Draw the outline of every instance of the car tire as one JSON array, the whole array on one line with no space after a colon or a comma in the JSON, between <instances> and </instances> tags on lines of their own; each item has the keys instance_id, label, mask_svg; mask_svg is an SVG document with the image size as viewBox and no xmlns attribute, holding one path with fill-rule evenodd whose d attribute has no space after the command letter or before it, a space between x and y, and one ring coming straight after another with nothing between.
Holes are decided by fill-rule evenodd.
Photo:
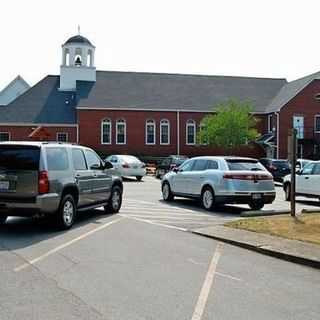
<instances>
[{"instance_id":1,"label":"car tire","mask_svg":"<svg viewBox=\"0 0 320 320\"><path fill-rule=\"evenodd\" d=\"M286 201L290 201L291 199L291 187L290 183L286 183L288 184L285 184L284 189L285 195L285 199Z\"/></svg>"},{"instance_id":2,"label":"car tire","mask_svg":"<svg viewBox=\"0 0 320 320\"><path fill-rule=\"evenodd\" d=\"M201 203L202 207L208 211L210 211L214 208L215 204L215 198L213 189L211 187L207 186L202 190L201 197Z\"/></svg>"},{"instance_id":3,"label":"car tire","mask_svg":"<svg viewBox=\"0 0 320 320\"><path fill-rule=\"evenodd\" d=\"M249 207L253 210L260 210L264 207L264 203L261 201L251 201L253 202L249 203Z\"/></svg>"},{"instance_id":4,"label":"car tire","mask_svg":"<svg viewBox=\"0 0 320 320\"><path fill-rule=\"evenodd\" d=\"M73 196L69 194L68 194L63 197L63 198L60 203L59 208L56 214L56 223L58 228L62 230L67 230L71 228L73 226L76 216L77 209L76 206Z\"/></svg>"},{"instance_id":5,"label":"car tire","mask_svg":"<svg viewBox=\"0 0 320 320\"><path fill-rule=\"evenodd\" d=\"M141 176L136 176L137 181L141 182L139 181L141 181L143 177Z\"/></svg>"},{"instance_id":6,"label":"car tire","mask_svg":"<svg viewBox=\"0 0 320 320\"><path fill-rule=\"evenodd\" d=\"M105 213L112 214L118 213L120 211L122 203L122 190L119 186L115 186L113 187L112 188L110 198L109 197L108 203L104 208Z\"/></svg>"},{"instance_id":7,"label":"car tire","mask_svg":"<svg viewBox=\"0 0 320 320\"><path fill-rule=\"evenodd\" d=\"M164 182L162 186L162 190L163 200L166 201L173 201L174 199L174 195L171 190L170 186L168 182Z\"/></svg>"},{"instance_id":8,"label":"car tire","mask_svg":"<svg viewBox=\"0 0 320 320\"><path fill-rule=\"evenodd\" d=\"M5 223L8 217L7 215L0 215L0 225L6 224Z\"/></svg>"}]
</instances>

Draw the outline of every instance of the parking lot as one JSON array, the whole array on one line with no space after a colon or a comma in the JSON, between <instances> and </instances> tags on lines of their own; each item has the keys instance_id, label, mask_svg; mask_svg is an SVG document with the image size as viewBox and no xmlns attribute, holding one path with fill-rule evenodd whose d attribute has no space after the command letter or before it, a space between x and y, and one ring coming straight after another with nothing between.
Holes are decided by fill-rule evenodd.
<instances>
[{"instance_id":1,"label":"parking lot","mask_svg":"<svg viewBox=\"0 0 320 320\"><path fill-rule=\"evenodd\" d=\"M126 180L123 206L119 215L104 215L102 210L94 210L81 214L73 229L66 232L58 232L45 221L16 218L11 218L6 225L0 228L1 283L0 290L0 319L174 319L277 319L316 319L319 313L319 272L314 270L221 243L186 232L191 229L213 224L220 224L231 219L236 219L246 206L225 206L213 212L208 212L199 207L196 201L179 199L171 203L165 203L161 200L160 181L152 177L146 177L144 181ZM283 192L278 186L275 207L282 210L288 208L288 203L283 201ZM299 203L299 209L303 206L317 205L317 201ZM207 296L202 293L207 286L210 290ZM209 280L214 277L213 285Z\"/></svg>"}]
</instances>

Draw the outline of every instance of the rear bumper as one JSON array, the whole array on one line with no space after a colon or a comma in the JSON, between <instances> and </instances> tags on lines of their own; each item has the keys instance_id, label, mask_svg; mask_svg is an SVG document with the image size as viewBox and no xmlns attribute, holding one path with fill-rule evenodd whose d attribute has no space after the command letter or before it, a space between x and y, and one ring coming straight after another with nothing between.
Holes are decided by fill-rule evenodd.
<instances>
[{"instance_id":1,"label":"rear bumper","mask_svg":"<svg viewBox=\"0 0 320 320\"><path fill-rule=\"evenodd\" d=\"M241 195L237 194L233 195L215 195L215 199L216 203L241 204L248 204L254 201L262 202L265 204L270 204L275 200L276 194L275 192L270 192L266 193L260 193L262 198L258 199L253 199L253 198L252 194L245 194Z\"/></svg>"},{"instance_id":2,"label":"rear bumper","mask_svg":"<svg viewBox=\"0 0 320 320\"><path fill-rule=\"evenodd\" d=\"M48 194L41 195L31 198L25 199L21 198L17 199L11 198L12 199L4 198L0 198L0 215L3 214L11 216L33 216L37 214L47 214L54 213L58 209L60 201L59 195L55 193L50 193Z\"/></svg>"}]
</instances>

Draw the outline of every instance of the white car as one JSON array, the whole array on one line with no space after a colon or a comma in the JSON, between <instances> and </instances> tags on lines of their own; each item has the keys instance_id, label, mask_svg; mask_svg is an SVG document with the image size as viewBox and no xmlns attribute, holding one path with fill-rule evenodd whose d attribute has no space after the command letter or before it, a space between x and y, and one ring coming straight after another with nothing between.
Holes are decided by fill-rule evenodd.
<instances>
[{"instance_id":1,"label":"white car","mask_svg":"<svg viewBox=\"0 0 320 320\"><path fill-rule=\"evenodd\" d=\"M104 160L110 161L113 165L115 171L122 177L135 177L139 181L143 180L142 179L146 174L146 165L137 158L133 156L129 155L112 155L108 157Z\"/></svg>"},{"instance_id":2,"label":"white car","mask_svg":"<svg viewBox=\"0 0 320 320\"><path fill-rule=\"evenodd\" d=\"M319 189L320 181L320 161L311 161L303 167L304 168L296 173L296 196L304 196L309 197L320 198L320 187ZM291 194L291 174L284 177L283 187L285 192L285 199L290 202Z\"/></svg>"},{"instance_id":3,"label":"white car","mask_svg":"<svg viewBox=\"0 0 320 320\"><path fill-rule=\"evenodd\" d=\"M171 201L177 196L200 199L203 207L208 210L212 210L215 204L248 204L252 209L257 210L263 208L264 204L268 204L273 202L276 196L273 178L271 174L255 159L235 157L196 157L186 161L178 168L164 176L162 182L162 192L164 201Z\"/></svg>"}]
</instances>

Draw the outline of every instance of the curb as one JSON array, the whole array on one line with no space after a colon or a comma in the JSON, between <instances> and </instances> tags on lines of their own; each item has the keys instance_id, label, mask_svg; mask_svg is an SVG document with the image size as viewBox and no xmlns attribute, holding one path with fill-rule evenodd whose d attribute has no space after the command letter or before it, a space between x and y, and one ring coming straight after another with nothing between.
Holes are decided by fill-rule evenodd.
<instances>
[{"instance_id":1,"label":"curb","mask_svg":"<svg viewBox=\"0 0 320 320\"><path fill-rule=\"evenodd\" d=\"M302 209L301 213L320 213L320 208L318 209Z\"/></svg>"},{"instance_id":2,"label":"curb","mask_svg":"<svg viewBox=\"0 0 320 320\"><path fill-rule=\"evenodd\" d=\"M230 244L236 246L253 251L273 257L283 260L306 266L311 267L316 269L320 269L320 261L318 261L286 253L278 251L273 250L263 246L257 246L246 243L217 236L204 234L200 232L194 231L190 231L194 234L209 238Z\"/></svg>"},{"instance_id":3,"label":"curb","mask_svg":"<svg viewBox=\"0 0 320 320\"><path fill-rule=\"evenodd\" d=\"M263 210L259 210L255 211L242 211L240 215L242 217L252 217L269 216L286 214L290 214L291 211L287 210L267 210L261 211ZM320 212L320 207L319 210Z\"/></svg>"}]
</instances>

